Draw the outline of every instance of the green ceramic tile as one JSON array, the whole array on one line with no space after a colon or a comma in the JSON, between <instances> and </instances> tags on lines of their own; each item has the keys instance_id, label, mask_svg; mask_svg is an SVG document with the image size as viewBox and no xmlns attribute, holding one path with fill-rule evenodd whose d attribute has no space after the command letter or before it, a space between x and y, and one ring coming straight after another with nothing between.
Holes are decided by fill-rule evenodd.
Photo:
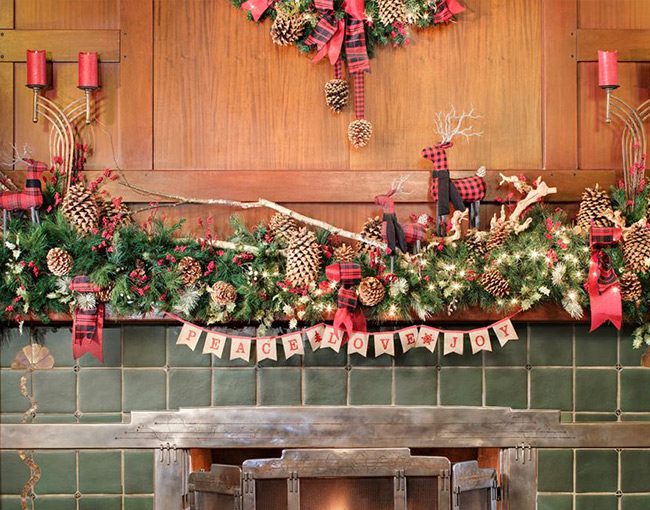
<instances>
[{"instance_id":1,"label":"green ceramic tile","mask_svg":"<svg viewBox=\"0 0 650 510\"><path fill-rule=\"evenodd\" d=\"M347 371L341 368L333 368L329 369L306 369L304 373L305 379L305 405L346 405L347 401Z\"/></svg>"},{"instance_id":2,"label":"green ceramic tile","mask_svg":"<svg viewBox=\"0 0 650 510\"><path fill-rule=\"evenodd\" d=\"M530 409L545 409L572 410L572 369L546 368L534 368L531 372L531 396Z\"/></svg>"},{"instance_id":3,"label":"green ceramic tile","mask_svg":"<svg viewBox=\"0 0 650 510\"><path fill-rule=\"evenodd\" d=\"M35 453L34 459L41 469L41 477L35 489L38 494L74 494L76 491L76 455L74 451L58 451L50 452L40 451Z\"/></svg>"},{"instance_id":4,"label":"green ceramic tile","mask_svg":"<svg viewBox=\"0 0 650 510\"><path fill-rule=\"evenodd\" d=\"M259 370L260 400L260 404L264 406L283 405L301 405L301 373L300 369L288 368L265 368Z\"/></svg>"},{"instance_id":5,"label":"green ceramic tile","mask_svg":"<svg viewBox=\"0 0 650 510\"><path fill-rule=\"evenodd\" d=\"M615 411L617 407L617 372L614 370L592 369L577 369L575 380L576 387L575 392L576 399L575 406L576 411Z\"/></svg>"},{"instance_id":6,"label":"green ceramic tile","mask_svg":"<svg viewBox=\"0 0 650 510\"><path fill-rule=\"evenodd\" d=\"M64 371L55 370L47 371L38 371L33 374L34 396L39 402L39 412L75 413L76 409L76 374L71 368Z\"/></svg>"},{"instance_id":7,"label":"green ceramic tile","mask_svg":"<svg viewBox=\"0 0 650 510\"><path fill-rule=\"evenodd\" d=\"M396 368L394 376L395 378L395 405L437 405L437 370L432 368Z\"/></svg>"},{"instance_id":8,"label":"green ceramic tile","mask_svg":"<svg viewBox=\"0 0 650 510\"><path fill-rule=\"evenodd\" d=\"M624 413L621 417L621 421L634 422L645 422L650 421L650 413L641 414L629 413Z\"/></svg>"},{"instance_id":9,"label":"green ceramic tile","mask_svg":"<svg viewBox=\"0 0 650 510\"><path fill-rule=\"evenodd\" d=\"M11 424L21 423L22 418L22 414L14 413L6 414L8 413L1 413L0 411L0 423L13 423Z\"/></svg>"},{"instance_id":10,"label":"green ceramic tile","mask_svg":"<svg viewBox=\"0 0 650 510\"><path fill-rule=\"evenodd\" d=\"M573 497L569 495L539 495L537 501L537 510L573 510Z\"/></svg>"},{"instance_id":11,"label":"green ceramic tile","mask_svg":"<svg viewBox=\"0 0 650 510\"><path fill-rule=\"evenodd\" d=\"M84 370L82 369L79 374L79 408L81 412L121 412L122 388L122 371L117 369L97 370L90 369Z\"/></svg>"},{"instance_id":12,"label":"green ceramic tile","mask_svg":"<svg viewBox=\"0 0 650 510\"><path fill-rule=\"evenodd\" d=\"M431 367L438 364L438 353L437 348L433 353L424 348L412 348L406 353L402 352L401 342L399 340L399 336L396 336L395 349L396 354L395 359L395 366L427 366Z\"/></svg>"},{"instance_id":13,"label":"green ceramic tile","mask_svg":"<svg viewBox=\"0 0 650 510\"><path fill-rule=\"evenodd\" d=\"M622 467L621 480L622 478L622 489L624 493L646 492L650 492L650 450L624 450L621 455Z\"/></svg>"},{"instance_id":14,"label":"green ceramic tile","mask_svg":"<svg viewBox=\"0 0 650 510\"><path fill-rule=\"evenodd\" d=\"M0 412L4 413L15 412L23 412L30 408L29 402L22 394L20 390L20 380L23 374L17 371L3 370L0 373ZM27 389L31 392L31 378L28 377Z\"/></svg>"},{"instance_id":15,"label":"green ceramic tile","mask_svg":"<svg viewBox=\"0 0 650 510\"><path fill-rule=\"evenodd\" d=\"M474 355L472 353L468 335L463 335L463 354L460 355L453 353L446 355L440 355L440 365L452 367L462 367L467 366L478 367L482 366L482 357L480 354ZM457 325L453 325L449 328L453 330L473 329L476 325L467 325L459 324ZM438 341L439 343L439 349L442 349L443 337L441 334Z\"/></svg>"},{"instance_id":16,"label":"green ceramic tile","mask_svg":"<svg viewBox=\"0 0 650 510\"><path fill-rule=\"evenodd\" d=\"M123 365L126 367L160 367L166 364L166 336L164 327L154 326L127 326L123 328Z\"/></svg>"},{"instance_id":17,"label":"green ceramic tile","mask_svg":"<svg viewBox=\"0 0 650 510\"><path fill-rule=\"evenodd\" d=\"M104 451L83 451L79 452L79 491L83 494L113 494L122 492L121 475L121 451Z\"/></svg>"},{"instance_id":18,"label":"green ceramic tile","mask_svg":"<svg viewBox=\"0 0 650 510\"><path fill-rule=\"evenodd\" d=\"M218 406L251 406L256 404L256 373L255 369L249 368L247 369L217 369L213 370L213 405Z\"/></svg>"},{"instance_id":19,"label":"green ceramic tile","mask_svg":"<svg viewBox=\"0 0 650 510\"><path fill-rule=\"evenodd\" d=\"M614 493L618 488L618 453L614 450L578 450L576 453L576 488L577 492L609 492Z\"/></svg>"},{"instance_id":20,"label":"green ceramic tile","mask_svg":"<svg viewBox=\"0 0 650 510\"><path fill-rule=\"evenodd\" d=\"M624 495L622 499L622 510L648 510L650 507L650 496L646 495Z\"/></svg>"},{"instance_id":21,"label":"green ceramic tile","mask_svg":"<svg viewBox=\"0 0 650 510\"><path fill-rule=\"evenodd\" d=\"M527 386L527 371L523 368L491 368L485 370L486 390L486 406L509 407L515 409L523 409L527 408L528 393Z\"/></svg>"},{"instance_id":22,"label":"green ceramic tile","mask_svg":"<svg viewBox=\"0 0 650 510\"><path fill-rule=\"evenodd\" d=\"M154 452L145 450L126 450L124 453L125 470L124 481L125 485L124 489L125 493L131 494L140 493L153 493L154 463Z\"/></svg>"},{"instance_id":23,"label":"green ceramic tile","mask_svg":"<svg viewBox=\"0 0 650 510\"><path fill-rule=\"evenodd\" d=\"M121 367L121 327L112 327L110 328L105 328L103 335L103 362L101 362L91 355L85 355L79 359L79 365L83 367Z\"/></svg>"},{"instance_id":24,"label":"green ceramic tile","mask_svg":"<svg viewBox=\"0 0 650 510\"><path fill-rule=\"evenodd\" d=\"M573 492L573 450L540 450L538 453L538 492Z\"/></svg>"},{"instance_id":25,"label":"green ceramic tile","mask_svg":"<svg viewBox=\"0 0 650 510\"><path fill-rule=\"evenodd\" d=\"M625 366L637 367L641 366L641 357L645 349L641 348L635 349L633 346L633 341L632 334L635 328L628 326L623 326L620 332L620 343L619 347L620 351L620 363Z\"/></svg>"},{"instance_id":26,"label":"green ceramic tile","mask_svg":"<svg viewBox=\"0 0 650 510\"><path fill-rule=\"evenodd\" d=\"M30 470L21 460L16 451L0 451L0 494L4 495L15 494L20 494L24 485L30 477Z\"/></svg>"},{"instance_id":27,"label":"green ceramic tile","mask_svg":"<svg viewBox=\"0 0 650 510\"><path fill-rule=\"evenodd\" d=\"M503 366L524 367L527 363L527 356L528 356L527 341L528 333L526 324L516 324L515 327L519 340L515 341L511 341L502 347L495 337L492 337L492 352L485 355L485 366Z\"/></svg>"},{"instance_id":28,"label":"green ceramic tile","mask_svg":"<svg viewBox=\"0 0 650 510\"><path fill-rule=\"evenodd\" d=\"M572 337L572 326L568 325L560 325L530 324L530 363L534 366L568 366L572 365L573 358Z\"/></svg>"},{"instance_id":29,"label":"green ceramic tile","mask_svg":"<svg viewBox=\"0 0 650 510\"><path fill-rule=\"evenodd\" d=\"M617 417L615 413L577 413L575 418L575 422L585 423L594 422L617 422Z\"/></svg>"},{"instance_id":30,"label":"green ceramic tile","mask_svg":"<svg viewBox=\"0 0 650 510\"><path fill-rule=\"evenodd\" d=\"M87 497L87 496L81 498L79 506L80 510L122 510L122 502L121 497L101 497L95 496Z\"/></svg>"},{"instance_id":31,"label":"green ceramic tile","mask_svg":"<svg viewBox=\"0 0 650 510\"><path fill-rule=\"evenodd\" d=\"M575 325L576 351L576 366L607 366L614 367L617 363L617 358L618 334L617 330L611 327L602 327L589 334L589 326L585 325Z\"/></svg>"},{"instance_id":32,"label":"green ceramic tile","mask_svg":"<svg viewBox=\"0 0 650 510\"><path fill-rule=\"evenodd\" d=\"M41 424L52 424L73 423L77 423L77 419L73 413L64 414L48 413L38 413L36 417L33 422Z\"/></svg>"},{"instance_id":33,"label":"green ceramic tile","mask_svg":"<svg viewBox=\"0 0 650 510\"><path fill-rule=\"evenodd\" d=\"M211 363L211 355L207 354L202 354L203 343L205 339L205 334L203 334L197 345L196 349L193 351L184 345L175 345L182 327L167 327L166 332L167 346L169 354L169 360L168 362L171 367L210 367Z\"/></svg>"},{"instance_id":34,"label":"green ceramic tile","mask_svg":"<svg viewBox=\"0 0 650 510\"><path fill-rule=\"evenodd\" d=\"M171 369L169 372L169 409L177 409L181 407L193 407L210 406L211 369Z\"/></svg>"},{"instance_id":35,"label":"green ceramic tile","mask_svg":"<svg viewBox=\"0 0 650 510\"><path fill-rule=\"evenodd\" d=\"M282 341L278 338L276 342L277 361L269 359L263 360L258 362L260 367L297 367L301 366L302 362L302 355L294 355L288 359L286 358ZM253 344L252 348L255 348L254 342ZM325 349L330 351L332 349Z\"/></svg>"},{"instance_id":36,"label":"green ceramic tile","mask_svg":"<svg viewBox=\"0 0 650 510\"><path fill-rule=\"evenodd\" d=\"M122 413L83 413L79 419L79 423L122 423Z\"/></svg>"},{"instance_id":37,"label":"green ceramic tile","mask_svg":"<svg viewBox=\"0 0 650 510\"><path fill-rule=\"evenodd\" d=\"M441 405L478 406L482 406L482 370L477 368L449 368L445 367L440 372L440 385Z\"/></svg>"},{"instance_id":38,"label":"green ceramic tile","mask_svg":"<svg viewBox=\"0 0 650 510\"><path fill-rule=\"evenodd\" d=\"M621 410L628 412L650 412L650 369L644 368L638 369L624 369L621 373Z\"/></svg>"},{"instance_id":39,"label":"green ceramic tile","mask_svg":"<svg viewBox=\"0 0 650 510\"><path fill-rule=\"evenodd\" d=\"M123 370L124 384L123 392L124 394L123 411L146 410L160 410L166 408L166 373L162 370L132 370L127 369Z\"/></svg>"},{"instance_id":40,"label":"green ceramic tile","mask_svg":"<svg viewBox=\"0 0 650 510\"><path fill-rule=\"evenodd\" d=\"M561 412L560 415L560 422L563 423L572 423L573 421L573 413L574 412L571 411L567 412Z\"/></svg>"},{"instance_id":41,"label":"green ceramic tile","mask_svg":"<svg viewBox=\"0 0 650 510\"><path fill-rule=\"evenodd\" d=\"M72 355L72 332L71 328L37 328L36 336L42 340L42 345L48 348L55 361L55 367L74 366L75 361Z\"/></svg>"},{"instance_id":42,"label":"green ceramic tile","mask_svg":"<svg viewBox=\"0 0 650 510\"><path fill-rule=\"evenodd\" d=\"M153 498L149 497L131 497L127 496L124 500L124 510L153 510Z\"/></svg>"},{"instance_id":43,"label":"green ceramic tile","mask_svg":"<svg viewBox=\"0 0 650 510\"><path fill-rule=\"evenodd\" d=\"M4 496L0 495L0 509L5 510L22 510L21 501L20 496Z\"/></svg>"},{"instance_id":44,"label":"green ceramic tile","mask_svg":"<svg viewBox=\"0 0 650 510\"><path fill-rule=\"evenodd\" d=\"M392 374L390 369L351 369L349 387L351 405L387 405L391 404L392 396Z\"/></svg>"},{"instance_id":45,"label":"green ceramic tile","mask_svg":"<svg viewBox=\"0 0 650 510\"><path fill-rule=\"evenodd\" d=\"M4 339L0 339L0 368L9 368L17 352L30 343L30 328L24 328L22 336L18 328L7 328L2 333L6 335Z\"/></svg>"},{"instance_id":46,"label":"green ceramic tile","mask_svg":"<svg viewBox=\"0 0 650 510\"><path fill-rule=\"evenodd\" d=\"M618 510L618 499L614 496L579 495L576 499L576 510Z\"/></svg>"},{"instance_id":47,"label":"green ceramic tile","mask_svg":"<svg viewBox=\"0 0 650 510\"><path fill-rule=\"evenodd\" d=\"M344 367L347 363L347 347L342 347L338 353L333 350L328 348L312 351L311 346L307 340L305 343L305 347L304 366L337 366Z\"/></svg>"},{"instance_id":48,"label":"green ceramic tile","mask_svg":"<svg viewBox=\"0 0 650 510\"><path fill-rule=\"evenodd\" d=\"M34 510L76 510L76 500L74 497L40 496L34 501Z\"/></svg>"}]
</instances>

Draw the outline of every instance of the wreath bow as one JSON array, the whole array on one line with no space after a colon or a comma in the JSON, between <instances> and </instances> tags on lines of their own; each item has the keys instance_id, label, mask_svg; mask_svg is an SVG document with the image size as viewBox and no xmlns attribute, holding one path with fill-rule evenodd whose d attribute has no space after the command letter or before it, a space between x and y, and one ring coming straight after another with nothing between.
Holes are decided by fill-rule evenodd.
<instances>
[{"instance_id":1,"label":"wreath bow","mask_svg":"<svg viewBox=\"0 0 650 510\"><path fill-rule=\"evenodd\" d=\"M366 320L362 310L358 306L358 299L356 290L352 287L361 281L361 267L358 263L341 262L330 265L326 267L326 276L329 280L341 283L338 295L337 302L337 310L334 318L333 327L338 336L338 330L347 331L350 336L354 331L366 331Z\"/></svg>"}]
</instances>

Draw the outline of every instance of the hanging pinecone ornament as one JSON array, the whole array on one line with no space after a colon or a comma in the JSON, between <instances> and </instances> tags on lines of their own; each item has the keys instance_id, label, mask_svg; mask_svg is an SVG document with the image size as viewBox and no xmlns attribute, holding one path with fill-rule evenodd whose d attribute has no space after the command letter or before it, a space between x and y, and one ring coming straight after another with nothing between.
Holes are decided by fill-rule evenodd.
<instances>
[{"instance_id":1,"label":"hanging pinecone ornament","mask_svg":"<svg viewBox=\"0 0 650 510\"><path fill-rule=\"evenodd\" d=\"M356 250L349 245L343 243L334 250L334 258L339 262L352 262L354 259L356 254Z\"/></svg>"},{"instance_id":2,"label":"hanging pinecone ornament","mask_svg":"<svg viewBox=\"0 0 650 510\"><path fill-rule=\"evenodd\" d=\"M225 306L234 303L237 298L237 293L235 287L229 283L220 280L207 289L214 304L218 306Z\"/></svg>"},{"instance_id":3,"label":"hanging pinecone ornament","mask_svg":"<svg viewBox=\"0 0 650 510\"><path fill-rule=\"evenodd\" d=\"M334 113L340 113L349 101L349 85L346 80L334 78L325 83L325 93L326 103Z\"/></svg>"},{"instance_id":4,"label":"hanging pinecone ornament","mask_svg":"<svg viewBox=\"0 0 650 510\"><path fill-rule=\"evenodd\" d=\"M647 228L647 224L645 220L641 220L630 227L630 230L624 235L622 245L625 264L627 269L635 273L642 273L650 270L650 229Z\"/></svg>"},{"instance_id":5,"label":"hanging pinecone ornament","mask_svg":"<svg viewBox=\"0 0 650 510\"><path fill-rule=\"evenodd\" d=\"M278 212L272 216L269 222L269 230L274 236L285 240L293 234L298 228L297 224L291 216Z\"/></svg>"},{"instance_id":6,"label":"hanging pinecone ornament","mask_svg":"<svg viewBox=\"0 0 650 510\"><path fill-rule=\"evenodd\" d=\"M83 183L80 182L70 187L63 200L61 207L63 213L67 220L74 226L78 233L83 234L88 234L98 227L99 212L96 197L90 190L86 189Z\"/></svg>"},{"instance_id":7,"label":"hanging pinecone ornament","mask_svg":"<svg viewBox=\"0 0 650 510\"><path fill-rule=\"evenodd\" d=\"M375 306L382 302L385 296L385 288L381 281L374 277L366 277L360 282L358 291L359 299L363 305L371 307Z\"/></svg>"},{"instance_id":8,"label":"hanging pinecone ornament","mask_svg":"<svg viewBox=\"0 0 650 510\"><path fill-rule=\"evenodd\" d=\"M179 261L178 268L179 273L182 284L187 286L195 283L198 278L202 275L202 271L200 263L190 256L186 256Z\"/></svg>"},{"instance_id":9,"label":"hanging pinecone ornament","mask_svg":"<svg viewBox=\"0 0 650 510\"><path fill-rule=\"evenodd\" d=\"M488 252L503 246L508 238L513 232L513 226L510 222L506 221L507 222L498 222L490 231L486 243L486 248Z\"/></svg>"},{"instance_id":10,"label":"hanging pinecone ornament","mask_svg":"<svg viewBox=\"0 0 650 510\"><path fill-rule=\"evenodd\" d=\"M73 259L68 252L61 248L56 247L49 250L46 256L47 267L51 273L57 276L65 276L69 274L71 270L73 262Z\"/></svg>"},{"instance_id":11,"label":"hanging pinecone ornament","mask_svg":"<svg viewBox=\"0 0 650 510\"><path fill-rule=\"evenodd\" d=\"M486 291L496 297L502 298L510 294L510 288L508 282L497 269L493 268L485 272L480 278L480 282Z\"/></svg>"},{"instance_id":12,"label":"hanging pinecone ornament","mask_svg":"<svg viewBox=\"0 0 650 510\"><path fill-rule=\"evenodd\" d=\"M400 0L378 0L379 19L381 23L389 27L395 23L404 24L406 21L406 7L404 1Z\"/></svg>"},{"instance_id":13,"label":"hanging pinecone ornament","mask_svg":"<svg viewBox=\"0 0 650 510\"><path fill-rule=\"evenodd\" d=\"M286 268L286 279L290 281L293 286L298 287L303 287L308 285L317 279L320 270L321 260L321 249L316 239L316 235L305 227L296 231L289 239L288 246L286 252L287 259Z\"/></svg>"},{"instance_id":14,"label":"hanging pinecone ornament","mask_svg":"<svg viewBox=\"0 0 650 510\"><path fill-rule=\"evenodd\" d=\"M127 205L120 200L106 200L100 202L99 206L100 210L100 218L103 224L110 225L118 228L123 227L132 223L131 212Z\"/></svg>"},{"instance_id":15,"label":"hanging pinecone ornament","mask_svg":"<svg viewBox=\"0 0 650 510\"><path fill-rule=\"evenodd\" d=\"M578 214L576 220L578 228L588 233L593 221L596 226L612 226L611 221L602 216L612 211L612 204L608 193L597 185L593 188L587 188L583 193Z\"/></svg>"},{"instance_id":16,"label":"hanging pinecone ornament","mask_svg":"<svg viewBox=\"0 0 650 510\"><path fill-rule=\"evenodd\" d=\"M636 273L627 270L621 275L620 280L621 299L624 301L637 301L641 298L642 292L642 286L638 276Z\"/></svg>"},{"instance_id":17,"label":"hanging pinecone ornament","mask_svg":"<svg viewBox=\"0 0 650 510\"><path fill-rule=\"evenodd\" d=\"M474 229L468 231L465 242L469 252L469 263L475 263L483 259L488 252L487 243L487 233Z\"/></svg>"},{"instance_id":18,"label":"hanging pinecone ornament","mask_svg":"<svg viewBox=\"0 0 650 510\"><path fill-rule=\"evenodd\" d=\"M374 241L383 242L382 229L382 220L378 215L373 218L368 218L364 224L360 233L363 237ZM375 247L373 247L365 243L359 243L356 250L360 253L366 253Z\"/></svg>"},{"instance_id":19,"label":"hanging pinecone ornament","mask_svg":"<svg viewBox=\"0 0 650 510\"><path fill-rule=\"evenodd\" d=\"M291 45L296 42L302 35L307 24L307 20L303 14L297 11L297 6L287 11L279 10L270 30L271 38L274 43L283 46Z\"/></svg>"},{"instance_id":20,"label":"hanging pinecone ornament","mask_svg":"<svg viewBox=\"0 0 650 510\"><path fill-rule=\"evenodd\" d=\"M348 137L351 144L356 148L364 148L368 143L372 134L372 125L369 121L365 120L365 106L364 83L364 72L353 73L355 90L355 111L356 119L348 125Z\"/></svg>"}]
</instances>

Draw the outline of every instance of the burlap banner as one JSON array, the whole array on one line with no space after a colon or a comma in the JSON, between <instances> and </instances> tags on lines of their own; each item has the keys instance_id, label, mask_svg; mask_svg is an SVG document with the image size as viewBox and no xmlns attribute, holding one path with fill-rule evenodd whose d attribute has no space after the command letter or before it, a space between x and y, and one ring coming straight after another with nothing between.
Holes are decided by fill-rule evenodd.
<instances>
[{"instance_id":1,"label":"burlap banner","mask_svg":"<svg viewBox=\"0 0 650 510\"><path fill-rule=\"evenodd\" d=\"M197 326L171 314L166 315L184 323L176 343L195 349L203 333L206 333L202 354L212 354L221 359L228 338L230 338L229 360L240 359L249 362L254 348L256 360L278 360L278 344L281 344L286 360L296 355L304 355L306 340L310 344L312 351L329 348L338 353L346 345L348 354L358 354L364 357L368 356L369 345L373 344L375 357L385 354L395 356L396 336L404 354L414 348L424 348L433 353L437 346L439 337L443 339L442 346L443 355L457 354L462 355L465 351L465 338L468 337L472 354L476 355L482 351L492 352L491 329L502 347L510 341L519 339L511 320L513 315L500 320L488 326L471 330L447 330L424 325L415 325L396 330L376 332L354 332L346 338L342 331L336 332L332 325L320 324L304 329L278 336L259 337L235 336L213 331Z\"/></svg>"}]
</instances>

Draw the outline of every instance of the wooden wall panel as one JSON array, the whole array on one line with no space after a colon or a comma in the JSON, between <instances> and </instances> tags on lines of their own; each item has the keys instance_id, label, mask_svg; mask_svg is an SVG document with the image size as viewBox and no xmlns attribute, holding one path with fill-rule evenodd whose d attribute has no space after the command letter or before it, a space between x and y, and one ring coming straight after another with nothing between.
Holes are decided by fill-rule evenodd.
<instances>
[{"instance_id":1,"label":"wooden wall panel","mask_svg":"<svg viewBox=\"0 0 650 510\"><path fill-rule=\"evenodd\" d=\"M579 28L598 29L650 29L650 2L646 0L579 0Z\"/></svg>"},{"instance_id":2,"label":"wooden wall panel","mask_svg":"<svg viewBox=\"0 0 650 510\"><path fill-rule=\"evenodd\" d=\"M13 72L14 64L8 63L0 64L0 164L5 168L6 163L12 159L12 144L14 143L13 134L14 104L14 93Z\"/></svg>"},{"instance_id":3,"label":"wooden wall panel","mask_svg":"<svg viewBox=\"0 0 650 510\"><path fill-rule=\"evenodd\" d=\"M16 29L119 29L119 0L15 0ZM125 0L131 2L139 2L143 0ZM6 2L10 0L0 0Z\"/></svg>"},{"instance_id":4,"label":"wooden wall panel","mask_svg":"<svg viewBox=\"0 0 650 510\"><path fill-rule=\"evenodd\" d=\"M0 0L0 28L5 29L14 29L14 9L13 0Z\"/></svg>"}]
</instances>

